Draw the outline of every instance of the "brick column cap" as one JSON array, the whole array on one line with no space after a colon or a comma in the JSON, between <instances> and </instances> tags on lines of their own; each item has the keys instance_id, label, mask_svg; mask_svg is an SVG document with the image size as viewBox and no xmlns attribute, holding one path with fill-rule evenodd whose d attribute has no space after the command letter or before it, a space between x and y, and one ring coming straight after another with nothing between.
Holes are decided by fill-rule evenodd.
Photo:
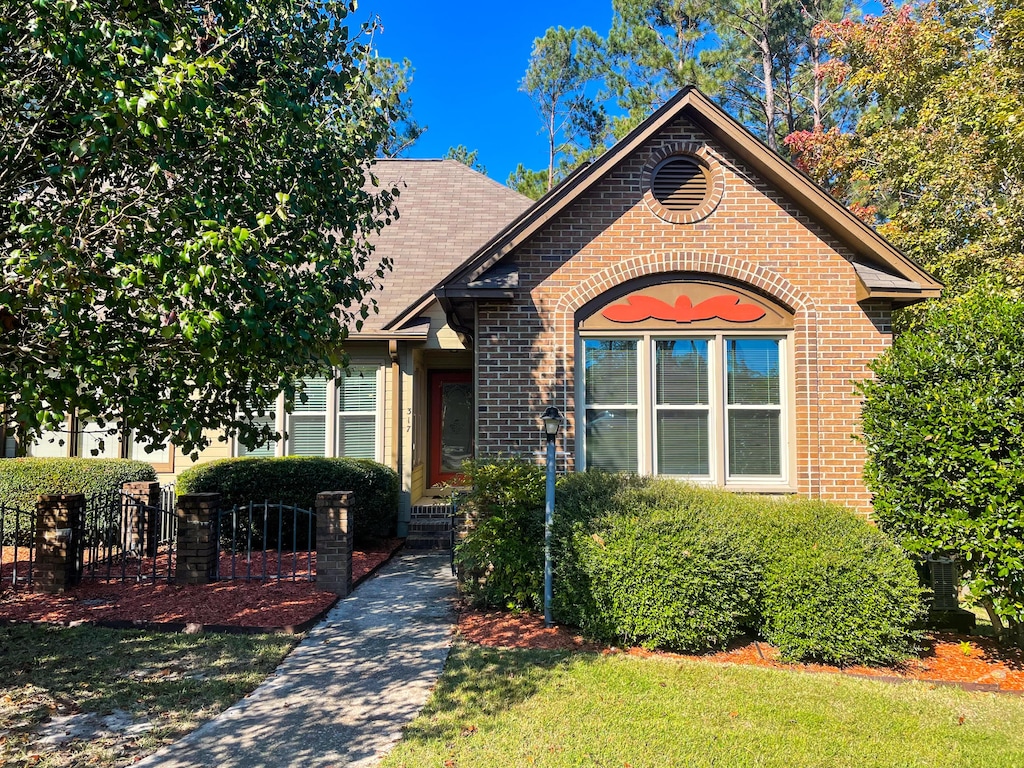
<instances>
[{"instance_id":1,"label":"brick column cap","mask_svg":"<svg viewBox=\"0 0 1024 768\"><path fill-rule=\"evenodd\" d=\"M81 493L72 493L68 494L41 494L37 497L39 501L49 503L61 503L59 502L69 503L80 499L84 502L85 495Z\"/></svg>"},{"instance_id":2,"label":"brick column cap","mask_svg":"<svg viewBox=\"0 0 1024 768\"><path fill-rule=\"evenodd\" d=\"M325 491L317 493L317 502L329 502L339 500L344 500L353 495L354 491Z\"/></svg>"}]
</instances>

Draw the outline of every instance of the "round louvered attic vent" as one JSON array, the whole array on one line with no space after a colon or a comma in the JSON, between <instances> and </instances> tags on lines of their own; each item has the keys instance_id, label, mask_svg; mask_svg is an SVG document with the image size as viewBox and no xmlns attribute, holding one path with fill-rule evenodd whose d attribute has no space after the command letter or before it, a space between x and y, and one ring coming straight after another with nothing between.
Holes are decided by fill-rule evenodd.
<instances>
[{"instance_id":1,"label":"round louvered attic vent","mask_svg":"<svg viewBox=\"0 0 1024 768\"><path fill-rule=\"evenodd\" d=\"M667 159L654 170L651 179L651 191L656 201L668 211L681 213L691 211L701 206L709 196L711 185L711 179L708 170L693 158L684 156L675 156Z\"/></svg>"}]
</instances>

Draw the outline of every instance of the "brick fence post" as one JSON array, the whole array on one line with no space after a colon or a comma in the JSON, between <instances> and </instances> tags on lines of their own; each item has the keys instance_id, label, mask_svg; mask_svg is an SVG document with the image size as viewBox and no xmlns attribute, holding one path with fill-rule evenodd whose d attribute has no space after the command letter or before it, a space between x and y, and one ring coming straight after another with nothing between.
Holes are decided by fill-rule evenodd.
<instances>
[{"instance_id":1,"label":"brick fence post","mask_svg":"<svg viewBox=\"0 0 1024 768\"><path fill-rule=\"evenodd\" d=\"M81 494L62 495L40 495L36 508L35 555L33 569L33 586L41 592L62 593L79 582L81 578L81 551L85 514L85 497Z\"/></svg>"},{"instance_id":2,"label":"brick fence post","mask_svg":"<svg viewBox=\"0 0 1024 768\"><path fill-rule=\"evenodd\" d=\"M175 569L175 581L179 584L206 584L214 579L218 554L218 550L214 527L220 504L220 494L216 493L183 494L177 498L177 549Z\"/></svg>"},{"instance_id":3,"label":"brick fence post","mask_svg":"<svg viewBox=\"0 0 1024 768\"><path fill-rule=\"evenodd\" d=\"M346 597L352 591L352 562L353 530L351 504L353 493L349 491L329 491L318 493L316 499L316 513L317 587Z\"/></svg>"},{"instance_id":4,"label":"brick fence post","mask_svg":"<svg viewBox=\"0 0 1024 768\"><path fill-rule=\"evenodd\" d=\"M155 481L141 481L122 484L122 493L126 498L122 498L123 540L122 544L125 550L134 551L144 548L145 555L151 557L156 554L159 531L160 483Z\"/></svg>"}]
</instances>

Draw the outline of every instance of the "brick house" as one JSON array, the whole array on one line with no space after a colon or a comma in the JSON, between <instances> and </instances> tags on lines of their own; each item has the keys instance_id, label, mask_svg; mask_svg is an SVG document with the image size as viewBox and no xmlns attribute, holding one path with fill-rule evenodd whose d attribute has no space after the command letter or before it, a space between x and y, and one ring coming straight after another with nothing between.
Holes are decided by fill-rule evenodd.
<instances>
[{"instance_id":1,"label":"brick house","mask_svg":"<svg viewBox=\"0 0 1024 768\"><path fill-rule=\"evenodd\" d=\"M398 202L400 218L381 235L376 248L396 265L377 295L380 312L347 346L354 366L335 382L309 382L310 400L294 413L275 416L287 439L255 453L369 456L397 468L403 487L400 534L404 534L410 506L431 495L431 487L452 477L463 458L497 454L541 455L540 412L552 404L567 417L559 445L560 470L573 471L592 467L669 475L743 491L798 494L835 500L866 512L870 499L862 481L863 451L855 442L860 406L852 381L870 375L866 365L890 344L892 310L940 294L938 282L765 146L695 88L684 90L592 164L580 168L536 204L453 161L382 160L374 170L383 182L405 185ZM245 452L242 447L217 442L200 460ZM166 471L178 472L187 462L171 456Z\"/></svg>"}]
</instances>

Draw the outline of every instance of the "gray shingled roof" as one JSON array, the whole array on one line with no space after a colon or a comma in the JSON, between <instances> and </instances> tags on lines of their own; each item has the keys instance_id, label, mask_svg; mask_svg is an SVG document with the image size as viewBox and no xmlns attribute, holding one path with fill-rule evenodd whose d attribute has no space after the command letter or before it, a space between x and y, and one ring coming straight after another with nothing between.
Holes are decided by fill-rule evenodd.
<instances>
[{"instance_id":1,"label":"gray shingled roof","mask_svg":"<svg viewBox=\"0 0 1024 768\"><path fill-rule=\"evenodd\" d=\"M398 160L378 160L372 170L384 187L398 186L400 193L396 203L400 217L373 239L376 257L393 259L393 269L384 279L384 289L373 292L380 311L366 321L363 332L377 332L430 290L439 281L470 257L487 241L530 206L533 201L454 160Z\"/></svg>"},{"instance_id":2,"label":"gray shingled roof","mask_svg":"<svg viewBox=\"0 0 1024 768\"><path fill-rule=\"evenodd\" d=\"M920 290L921 286L919 283L903 278L869 265L859 262L853 262L854 269L868 288L879 289L889 289L898 290L902 289L915 290Z\"/></svg>"}]
</instances>

